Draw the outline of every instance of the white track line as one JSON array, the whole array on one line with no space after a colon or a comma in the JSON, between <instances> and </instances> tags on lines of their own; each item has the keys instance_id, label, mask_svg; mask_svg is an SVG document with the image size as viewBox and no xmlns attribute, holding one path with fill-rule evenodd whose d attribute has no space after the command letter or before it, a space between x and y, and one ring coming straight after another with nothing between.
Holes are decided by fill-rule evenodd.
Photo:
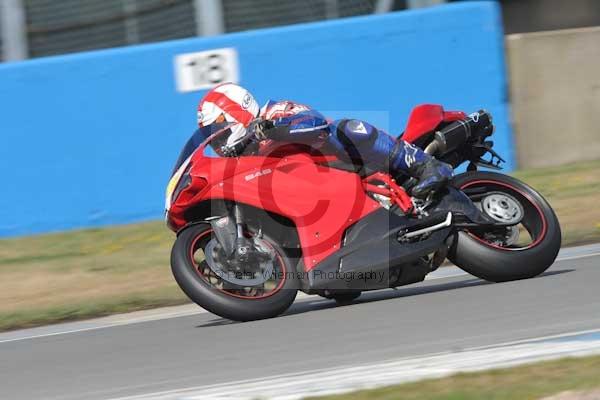
<instances>
[{"instance_id":1,"label":"white track line","mask_svg":"<svg viewBox=\"0 0 600 400\"><path fill-rule=\"evenodd\" d=\"M453 353L446 352L417 357L411 357L376 363L308 371L262 378L173 390L119 398L111 400L162 400L231 399L248 400L256 398L267 398L273 400L293 400L308 396L317 396L343 393L356 390L373 388L423 379L447 376L459 372L476 371L494 368L508 367L522 364L571 356L581 356L600 354L600 340L578 340L582 335L600 332L599 329L551 336L529 340L475 348ZM564 339L552 343L550 339Z\"/></svg>"},{"instance_id":2,"label":"white track line","mask_svg":"<svg viewBox=\"0 0 600 400\"><path fill-rule=\"evenodd\" d=\"M559 262L573 260L591 257L600 256L600 252L596 253L592 253L579 255L565 257L561 257L557 258L556 262Z\"/></svg>"},{"instance_id":3,"label":"white track line","mask_svg":"<svg viewBox=\"0 0 600 400\"><path fill-rule=\"evenodd\" d=\"M170 307L124 314L119 314L107 317L78 322L67 323L4 333L0 333L0 344L18 341L28 340L90 331L133 324L189 316L206 313L207 311L195 305L187 305L183 306ZM560 252L574 253L583 253L572 256L561 257L560 253L556 261L557 262L600 256L600 252L587 252L597 249L600 245L589 245L564 249ZM470 275L457 267L451 266L438 269L426 277L426 281L451 278ZM322 301L329 301L315 296L311 296L300 293L296 300L302 302L313 300Z\"/></svg>"}]
</instances>

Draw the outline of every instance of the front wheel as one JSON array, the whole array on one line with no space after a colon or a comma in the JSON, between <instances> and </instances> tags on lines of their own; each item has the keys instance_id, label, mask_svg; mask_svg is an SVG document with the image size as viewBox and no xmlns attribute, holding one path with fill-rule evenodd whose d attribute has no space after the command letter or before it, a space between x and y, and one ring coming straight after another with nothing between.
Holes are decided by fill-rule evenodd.
<instances>
[{"instance_id":1,"label":"front wheel","mask_svg":"<svg viewBox=\"0 0 600 400\"><path fill-rule=\"evenodd\" d=\"M246 233L248 238L253 240L263 253L272 255L268 261L260 260L232 266L225 257L219 254L219 246L210 225L205 222L186 227L178 236L172 249L171 264L173 274L180 287L191 300L211 312L225 318L238 321L248 321L274 317L285 311L293 302L297 293L297 278L293 264L275 240L263 233L256 236L250 231Z\"/></svg>"},{"instance_id":2,"label":"front wheel","mask_svg":"<svg viewBox=\"0 0 600 400\"><path fill-rule=\"evenodd\" d=\"M507 228L499 228L491 230L471 230L458 232L448 257L456 265L475 276L488 281L499 282L529 278L539 275L549 268L557 257L561 243L561 231L557 217L547 201L531 187L513 177L491 172L474 171L461 174L454 178L452 185L464 192L485 214L500 222L510 223L521 220L520 224Z\"/></svg>"}]
</instances>

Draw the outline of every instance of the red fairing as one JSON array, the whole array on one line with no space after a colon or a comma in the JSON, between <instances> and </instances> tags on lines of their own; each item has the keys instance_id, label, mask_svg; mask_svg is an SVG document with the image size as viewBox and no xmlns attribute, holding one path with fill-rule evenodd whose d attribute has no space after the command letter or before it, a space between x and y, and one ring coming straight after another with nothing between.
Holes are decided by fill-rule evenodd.
<instances>
[{"instance_id":1,"label":"red fairing","mask_svg":"<svg viewBox=\"0 0 600 400\"><path fill-rule=\"evenodd\" d=\"M249 205L287 217L295 223L303 253L304 264L307 270L313 269L317 264L340 248L343 234L350 225L382 206L366 194L360 177L356 174L316 164L314 158L306 154L295 154L281 158L256 156L236 158L206 158L201 150L196 152L193 158L190 173L193 182L188 190L184 190L171 207L168 214L169 225L175 230L181 229L187 222L184 217L184 211L191 206L210 199L225 199ZM200 187L196 187L199 181Z\"/></svg>"},{"instance_id":2,"label":"red fairing","mask_svg":"<svg viewBox=\"0 0 600 400\"><path fill-rule=\"evenodd\" d=\"M187 186L179 191L167 214L168 225L176 232L192 221L186 219L186 210L206 201L215 200L228 200L262 209L287 218L293 222L297 230L306 270L310 271L326 258L340 249L344 232L357 221L381 207L367 192L383 194L406 213L412 212L412 199L388 174L378 173L363 179L355 173L329 167L324 164L336 157L322 155L317 152L307 153L306 146L283 145L266 141L260 145L259 155L236 158L214 158L205 156L204 149L216 133L198 148L192 157L185 181ZM411 141L435 129L442 121L452 121L466 117L462 112L445 112L441 106L423 105L413 111L404 140Z\"/></svg>"},{"instance_id":3,"label":"red fairing","mask_svg":"<svg viewBox=\"0 0 600 400\"><path fill-rule=\"evenodd\" d=\"M414 142L424 135L433 131L443 122L450 122L467 118L467 116L464 112L458 111L444 111L444 108L440 105L424 104L414 108L410 115L405 132L402 137L402 139L410 143Z\"/></svg>"}]
</instances>

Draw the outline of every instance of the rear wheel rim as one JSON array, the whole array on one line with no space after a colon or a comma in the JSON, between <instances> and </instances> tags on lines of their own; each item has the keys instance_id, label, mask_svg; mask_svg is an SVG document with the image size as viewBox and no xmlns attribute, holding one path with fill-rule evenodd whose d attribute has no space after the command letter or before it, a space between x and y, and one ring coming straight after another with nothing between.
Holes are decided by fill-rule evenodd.
<instances>
[{"instance_id":1,"label":"rear wheel rim","mask_svg":"<svg viewBox=\"0 0 600 400\"><path fill-rule=\"evenodd\" d=\"M505 207L510 210L513 202L517 202L521 210L513 210L503 215L500 207L498 218L492 217L500 222L504 222L500 216L501 215L505 216L506 222L510 222L511 216L516 221L520 213L522 213L521 222L518 227L529 235L530 242L507 246L491 240L480 232L466 231L470 236L489 247L506 251L521 251L530 249L536 247L543 241L547 234L548 224L545 216L538 202L528 193L522 189L508 183L492 180L476 180L464 184L459 188L475 202L483 203L482 199L489 195L496 196L495 202L506 201ZM491 198L488 202L492 203Z\"/></svg>"},{"instance_id":2,"label":"rear wheel rim","mask_svg":"<svg viewBox=\"0 0 600 400\"><path fill-rule=\"evenodd\" d=\"M214 289L222 293L232 297L248 300L257 300L270 297L279 292L283 287L287 279L287 271L285 263L282 257L279 253L271 244L266 241L273 251L275 255L274 265L272 273L270 277L262 287L245 287L228 284L216 273L212 270L204 258L204 250L209 242L214 239L213 231L210 229L199 234L192 242L190 249L190 257L194 270L202 280Z\"/></svg>"},{"instance_id":3,"label":"rear wheel rim","mask_svg":"<svg viewBox=\"0 0 600 400\"><path fill-rule=\"evenodd\" d=\"M481 204L483 212L498 222L508 224L517 223L522 220L524 213L523 207L518 200L506 193L499 192L495 192L487 195L482 199Z\"/></svg>"}]
</instances>

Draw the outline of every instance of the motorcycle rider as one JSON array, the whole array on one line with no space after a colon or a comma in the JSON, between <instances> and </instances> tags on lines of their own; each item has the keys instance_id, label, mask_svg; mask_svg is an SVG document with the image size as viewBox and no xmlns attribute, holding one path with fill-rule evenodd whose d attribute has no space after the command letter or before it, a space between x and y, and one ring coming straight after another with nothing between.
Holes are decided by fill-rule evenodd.
<instances>
[{"instance_id":1,"label":"motorcycle rider","mask_svg":"<svg viewBox=\"0 0 600 400\"><path fill-rule=\"evenodd\" d=\"M383 131L364 121L353 119L342 119L330 122L319 112L307 106L290 101L270 101L261 109L252 95L241 86L231 83L224 83L210 90L201 101L198 108L198 120L199 128L185 145L176 167L177 169L209 135L226 126L231 126L225 138L211 143L216 152L225 156L235 156L260 152L261 146L271 142L307 145L325 154L333 154L342 160L347 160L360 167L389 172L393 177L402 173L419 180L410 192L414 197L425 198L430 193L444 187L453 175L452 167L425 153L419 148L399 139L395 139Z\"/></svg>"}]
</instances>

